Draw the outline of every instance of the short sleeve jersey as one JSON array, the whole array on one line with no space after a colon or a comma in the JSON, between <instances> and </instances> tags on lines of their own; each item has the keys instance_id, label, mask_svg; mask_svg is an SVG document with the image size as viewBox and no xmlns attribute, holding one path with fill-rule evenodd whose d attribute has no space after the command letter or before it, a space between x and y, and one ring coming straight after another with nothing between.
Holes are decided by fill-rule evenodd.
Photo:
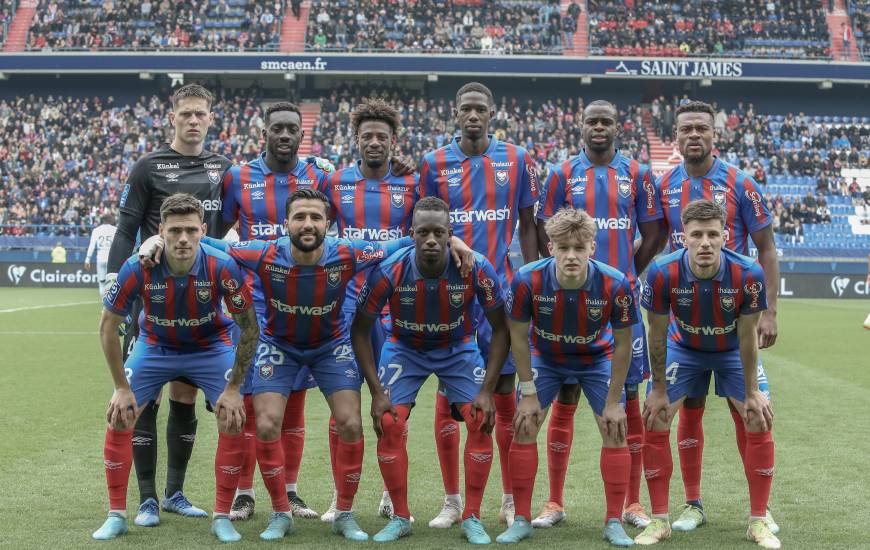
<instances>
[{"instance_id":1,"label":"short sleeve jersey","mask_svg":"<svg viewBox=\"0 0 870 550\"><path fill-rule=\"evenodd\" d=\"M538 183L533 161L527 151L521 147L506 143L489 136L490 145L481 156L469 157L460 149L458 137L443 147L425 155L420 167L420 196L437 196L449 205L451 221L455 235L470 245L472 249L484 255L494 266L505 290L512 272L508 253L519 219L519 210L533 206L538 200Z\"/></svg>"},{"instance_id":2,"label":"short sleeve jersey","mask_svg":"<svg viewBox=\"0 0 870 550\"><path fill-rule=\"evenodd\" d=\"M243 283L243 274L237 264L226 253L201 243L190 273L184 276L172 276L165 261L150 269L141 267L137 254L124 263L116 279L103 300L104 307L113 313L124 316L130 313L137 297L142 297L143 309L139 317L140 339L149 344L185 351L200 351L216 346L232 346L231 331L235 324L223 311L222 300L230 313L240 313L252 306L252 298L249 287Z\"/></svg>"},{"instance_id":3,"label":"short sleeve jersey","mask_svg":"<svg viewBox=\"0 0 870 550\"><path fill-rule=\"evenodd\" d=\"M634 262L634 240L638 224L661 219L663 215L649 167L622 155L617 151L611 162L606 166L594 166L584 152L560 164L552 166L540 196L537 217L541 220L548 220L563 206L585 211L594 219L597 226L595 259L616 268L627 276L632 287L636 289L637 277Z\"/></svg>"},{"instance_id":4,"label":"short sleeve jersey","mask_svg":"<svg viewBox=\"0 0 870 550\"><path fill-rule=\"evenodd\" d=\"M720 352L738 349L737 319L740 315L757 313L767 308L764 274L760 264L753 259L723 248L720 257L720 268L713 278L704 280L696 278L689 267L687 250L683 248L653 261L649 267L642 295L642 306L652 312L663 315L670 314L669 343L693 350L708 352Z\"/></svg>"},{"instance_id":5,"label":"short sleeve jersey","mask_svg":"<svg viewBox=\"0 0 870 550\"><path fill-rule=\"evenodd\" d=\"M503 296L496 272L490 262L479 253L474 253L474 264L469 274L463 277L452 260L448 259L447 266L439 278L426 278L419 271L416 261L416 253L413 246L397 252L373 269L358 298L358 312L369 317L375 317L388 304L392 322L391 338L414 348L429 349L448 347L471 341L476 331L479 318L474 313L475 303L486 312L503 307Z\"/></svg>"},{"instance_id":6,"label":"short sleeve jersey","mask_svg":"<svg viewBox=\"0 0 870 550\"><path fill-rule=\"evenodd\" d=\"M612 354L614 344L612 329L627 327L638 323L638 311L632 290L625 275L604 263L589 259L586 281L579 289L563 289L556 278L555 258L549 257L523 266L513 279L507 305L508 316L517 321L532 323L531 346L533 352L548 361L561 365L588 365Z\"/></svg>"},{"instance_id":7,"label":"short sleeve jersey","mask_svg":"<svg viewBox=\"0 0 870 550\"><path fill-rule=\"evenodd\" d=\"M711 200L722 208L726 215L725 235L727 248L741 254L748 254L748 239L750 234L765 228L772 223L772 218L756 182L747 173L716 157L713 166L705 176L697 178L689 177L682 163L672 169L660 178L658 187L662 210L668 225L670 250L674 251L684 246L684 230L680 217L682 211L689 202L699 199Z\"/></svg>"}]
</instances>

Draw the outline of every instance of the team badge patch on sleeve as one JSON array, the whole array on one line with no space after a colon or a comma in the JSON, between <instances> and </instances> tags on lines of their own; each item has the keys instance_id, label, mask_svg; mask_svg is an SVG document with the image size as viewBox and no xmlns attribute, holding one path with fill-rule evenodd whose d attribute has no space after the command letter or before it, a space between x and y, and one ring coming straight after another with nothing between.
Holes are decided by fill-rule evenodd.
<instances>
[{"instance_id":1,"label":"team badge patch on sleeve","mask_svg":"<svg viewBox=\"0 0 870 550\"><path fill-rule=\"evenodd\" d=\"M239 288L239 282L232 278L228 278L230 279L225 279L221 280L221 284L223 288L229 292L233 292Z\"/></svg>"},{"instance_id":2,"label":"team badge patch on sleeve","mask_svg":"<svg viewBox=\"0 0 870 550\"><path fill-rule=\"evenodd\" d=\"M241 310L245 308L247 304L245 298L240 294L235 294L231 296L230 300L234 307Z\"/></svg>"}]
</instances>

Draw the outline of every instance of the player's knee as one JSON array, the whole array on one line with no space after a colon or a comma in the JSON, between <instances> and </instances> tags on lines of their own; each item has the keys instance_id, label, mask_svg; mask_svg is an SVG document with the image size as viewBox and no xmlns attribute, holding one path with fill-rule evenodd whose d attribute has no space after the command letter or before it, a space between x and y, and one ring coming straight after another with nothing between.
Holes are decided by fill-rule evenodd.
<instances>
[{"instance_id":1,"label":"player's knee","mask_svg":"<svg viewBox=\"0 0 870 550\"><path fill-rule=\"evenodd\" d=\"M271 411L260 411L255 419L257 436L260 440L269 441L276 439L280 437L280 432L283 415L277 414Z\"/></svg>"},{"instance_id":2,"label":"player's knee","mask_svg":"<svg viewBox=\"0 0 870 550\"><path fill-rule=\"evenodd\" d=\"M659 411L653 419L653 427L654 431L664 431L669 429L671 423L672 415L669 410L666 409Z\"/></svg>"},{"instance_id":3,"label":"player's knee","mask_svg":"<svg viewBox=\"0 0 870 550\"><path fill-rule=\"evenodd\" d=\"M685 399L683 406L690 409L694 409L703 408L706 402L706 396L702 396L700 397L689 397Z\"/></svg>"},{"instance_id":4,"label":"player's knee","mask_svg":"<svg viewBox=\"0 0 870 550\"><path fill-rule=\"evenodd\" d=\"M529 420L522 423L520 427L514 430L514 441L520 444L527 444L535 442L540 428L533 420Z\"/></svg>"},{"instance_id":5,"label":"player's knee","mask_svg":"<svg viewBox=\"0 0 870 550\"><path fill-rule=\"evenodd\" d=\"M394 417L390 412L386 412L381 418L381 425L384 436L385 439L397 441L402 439L406 426L406 420L400 415L394 418Z\"/></svg>"},{"instance_id":6,"label":"player's knee","mask_svg":"<svg viewBox=\"0 0 870 550\"><path fill-rule=\"evenodd\" d=\"M565 384L567 385L562 385L557 396L557 401L560 403L570 405L576 405L579 401L581 394L581 386L578 384Z\"/></svg>"},{"instance_id":7,"label":"player's knee","mask_svg":"<svg viewBox=\"0 0 870 550\"><path fill-rule=\"evenodd\" d=\"M342 417L336 417L336 428L341 439L345 441L357 441L362 435L362 425L360 415L347 415Z\"/></svg>"}]
</instances>

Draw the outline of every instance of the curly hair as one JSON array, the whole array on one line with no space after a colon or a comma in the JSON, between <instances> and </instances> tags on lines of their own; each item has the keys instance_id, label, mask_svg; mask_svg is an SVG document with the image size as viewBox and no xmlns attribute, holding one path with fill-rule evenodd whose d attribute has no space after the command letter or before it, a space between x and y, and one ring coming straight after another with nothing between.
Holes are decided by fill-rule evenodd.
<instances>
[{"instance_id":1,"label":"curly hair","mask_svg":"<svg viewBox=\"0 0 870 550\"><path fill-rule=\"evenodd\" d=\"M355 106L351 114L351 125L354 135L358 135L359 129L362 123L369 121L376 121L386 123L391 129L393 135L395 136L401 127L399 112L382 98L364 98L361 103Z\"/></svg>"}]
</instances>

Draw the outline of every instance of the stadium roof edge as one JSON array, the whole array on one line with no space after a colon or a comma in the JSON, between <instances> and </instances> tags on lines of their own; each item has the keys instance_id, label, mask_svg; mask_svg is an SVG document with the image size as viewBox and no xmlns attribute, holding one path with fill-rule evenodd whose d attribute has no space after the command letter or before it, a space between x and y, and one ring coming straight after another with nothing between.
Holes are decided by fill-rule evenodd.
<instances>
[{"instance_id":1,"label":"stadium roof edge","mask_svg":"<svg viewBox=\"0 0 870 550\"><path fill-rule=\"evenodd\" d=\"M8 74L66 74L159 73L178 72L196 74L242 74L253 75L291 73L312 74L426 75L431 74L467 76L506 76L576 78L586 76L594 78L759 81L790 81L870 84L870 63L821 61L730 58L654 58L539 56L435 55L403 54L309 54L178 52L32 52L0 54L0 72Z\"/></svg>"}]
</instances>

